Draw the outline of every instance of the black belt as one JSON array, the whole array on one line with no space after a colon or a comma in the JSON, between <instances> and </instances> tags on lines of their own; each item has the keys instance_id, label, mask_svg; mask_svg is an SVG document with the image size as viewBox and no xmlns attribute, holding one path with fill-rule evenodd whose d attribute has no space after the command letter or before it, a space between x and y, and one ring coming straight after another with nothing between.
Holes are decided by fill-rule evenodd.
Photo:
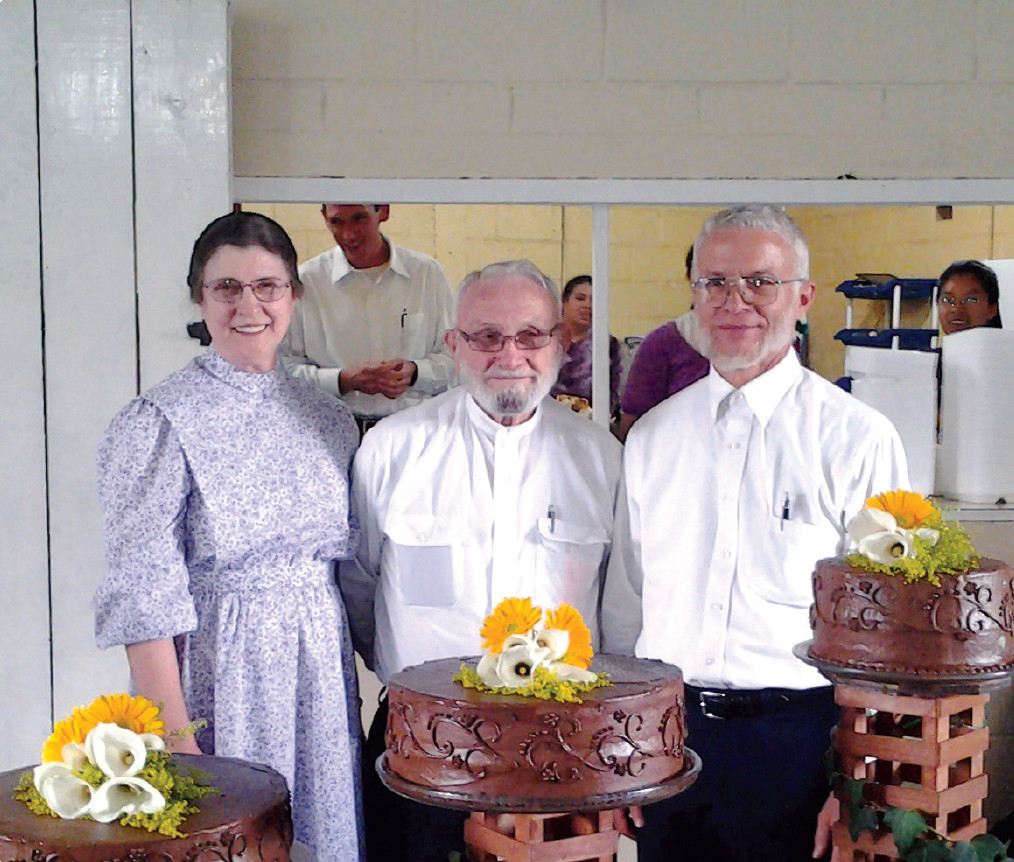
<instances>
[{"instance_id":1,"label":"black belt","mask_svg":"<svg viewBox=\"0 0 1014 862\"><path fill-rule=\"evenodd\" d=\"M355 421L361 436L363 435L380 421L383 417L366 417L354 416Z\"/></svg>"},{"instance_id":2,"label":"black belt","mask_svg":"<svg viewBox=\"0 0 1014 862\"><path fill-rule=\"evenodd\" d=\"M830 687L820 687L800 690L779 688L751 689L704 689L687 685L685 687L687 707L697 706L705 717L717 720L747 718L776 713L797 707L811 705L826 697Z\"/></svg>"}]
</instances>

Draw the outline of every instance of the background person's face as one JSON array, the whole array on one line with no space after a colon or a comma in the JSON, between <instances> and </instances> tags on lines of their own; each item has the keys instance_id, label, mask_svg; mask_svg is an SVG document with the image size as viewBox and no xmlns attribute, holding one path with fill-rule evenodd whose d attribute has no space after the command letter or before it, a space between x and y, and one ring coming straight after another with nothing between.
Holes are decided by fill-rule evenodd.
<instances>
[{"instance_id":1,"label":"background person's face","mask_svg":"<svg viewBox=\"0 0 1014 862\"><path fill-rule=\"evenodd\" d=\"M941 328L945 334L983 326L997 314L997 304L989 302L987 293L975 277L967 274L961 274L950 277L940 290L939 313ZM954 305L949 304L945 299L953 299Z\"/></svg>"},{"instance_id":2,"label":"background person's face","mask_svg":"<svg viewBox=\"0 0 1014 862\"><path fill-rule=\"evenodd\" d=\"M351 266L361 268L378 265L384 262L386 255L384 241L380 231L380 224L389 218L389 208L385 206L378 207L359 205L329 205L324 208L323 217L330 232Z\"/></svg>"},{"instance_id":3,"label":"background person's face","mask_svg":"<svg viewBox=\"0 0 1014 862\"><path fill-rule=\"evenodd\" d=\"M563 319L573 330L582 331L590 327L592 320L592 302L591 287L588 283L575 286L568 297L563 303Z\"/></svg>"},{"instance_id":4,"label":"background person's face","mask_svg":"<svg viewBox=\"0 0 1014 862\"><path fill-rule=\"evenodd\" d=\"M496 353L486 353L472 349L459 333L449 333L448 343L463 383L478 405L490 416L514 415L526 418L548 392L555 380L561 357L560 342L555 335L546 347L533 350L519 350L512 340ZM558 323L552 301L544 290L523 276L509 275L473 285L466 294L458 309L458 328L468 333L495 330L506 335L513 335L525 329L550 330Z\"/></svg>"},{"instance_id":5,"label":"background person's face","mask_svg":"<svg viewBox=\"0 0 1014 862\"><path fill-rule=\"evenodd\" d=\"M695 291L695 311L706 346L706 355L718 371L739 385L769 369L785 355L793 340L796 320L801 319L812 297L814 286L810 283L779 284L775 302L765 306L754 306L745 302L737 290L733 290L725 302L716 307L708 302L705 291ZM698 248L695 277L767 275L779 280L795 278L796 253L786 240L772 232L741 228L722 228L708 235Z\"/></svg>"}]
</instances>

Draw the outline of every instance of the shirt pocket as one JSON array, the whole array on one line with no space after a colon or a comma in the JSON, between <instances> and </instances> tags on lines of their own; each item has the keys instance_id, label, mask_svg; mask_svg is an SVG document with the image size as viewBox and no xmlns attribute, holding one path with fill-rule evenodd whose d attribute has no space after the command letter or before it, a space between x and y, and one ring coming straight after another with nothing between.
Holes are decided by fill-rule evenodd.
<instances>
[{"instance_id":1,"label":"shirt pocket","mask_svg":"<svg viewBox=\"0 0 1014 862\"><path fill-rule=\"evenodd\" d=\"M422 358L429 353L429 345L425 329L426 321L426 315L422 313L407 313L402 315L401 328L402 354L404 358L413 359Z\"/></svg>"},{"instance_id":2,"label":"shirt pocket","mask_svg":"<svg viewBox=\"0 0 1014 862\"><path fill-rule=\"evenodd\" d=\"M538 586L538 595L557 595L559 599L578 606L597 599L600 566L609 542L609 535L602 526L546 517L538 519L538 542L536 550Z\"/></svg>"},{"instance_id":3,"label":"shirt pocket","mask_svg":"<svg viewBox=\"0 0 1014 862\"><path fill-rule=\"evenodd\" d=\"M455 566L456 552L454 537L461 532L454 520L435 516L404 513L391 513L385 525L386 540L389 546L390 573L402 602L409 606L448 608L456 604L458 593Z\"/></svg>"},{"instance_id":4,"label":"shirt pocket","mask_svg":"<svg viewBox=\"0 0 1014 862\"><path fill-rule=\"evenodd\" d=\"M750 585L754 592L764 599L773 603L798 608L808 608L812 601L812 571L816 560L835 555L840 535L822 515L810 495L800 492L789 492L786 504L786 492L780 491L772 501L765 536L760 539L766 550L754 562Z\"/></svg>"}]
</instances>

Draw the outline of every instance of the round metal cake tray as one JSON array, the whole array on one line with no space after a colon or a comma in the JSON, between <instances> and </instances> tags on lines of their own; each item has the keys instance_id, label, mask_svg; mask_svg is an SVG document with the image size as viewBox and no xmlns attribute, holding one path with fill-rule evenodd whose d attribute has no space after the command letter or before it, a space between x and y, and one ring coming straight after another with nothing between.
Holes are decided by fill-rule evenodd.
<instances>
[{"instance_id":1,"label":"round metal cake tray","mask_svg":"<svg viewBox=\"0 0 1014 862\"><path fill-rule=\"evenodd\" d=\"M512 797L507 796L485 797L471 793L425 787L406 780L391 771L386 763L386 752L378 757L376 767L379 776L384 785L394 792L411 800L436 806L463 810L502 813L547 814L618 809L638 805L645 805L665 799L684 791L696 781L702 765L701 758L689 748L685 748L684 767L682 771L664 782L629 791L599 794L568 800L558 798Z\"/></svg>"},{"instance_id":2,"label":"round metal cake tray","mask_svg":"<svg viewBox=\"0 0 1014 862\"><path fill-rule=\"evenodd\" d=\"M890 694L923 697L939 697L957 694L974 694L1006 688L1011 685L1014 667L1001 670L973 673L934 674L930 673L908 674L896 672L876 671L840 665L811 657L809 653L812 639L796 645L792 653L803 662L814 667L834 684L872 688Z\"/></svg>"}]
</instances>

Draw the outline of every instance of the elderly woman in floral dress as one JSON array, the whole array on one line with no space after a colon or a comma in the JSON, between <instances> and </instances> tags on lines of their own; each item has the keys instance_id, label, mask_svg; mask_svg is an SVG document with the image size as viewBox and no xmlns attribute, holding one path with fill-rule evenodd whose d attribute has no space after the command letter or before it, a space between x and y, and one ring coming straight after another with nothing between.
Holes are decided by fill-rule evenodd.
<instances>
[{"instance_id":1,"label":"elderly woman in floral dress","mask_svg":"<svg viewBox=\"0 0 1014 862\"><path fill-rule=\"evenodd\" d=\"M292 243L279 224L257 213L235 212L211 222L195 244L187 283L213 338L209 350L123 409L110 424L98 455L99 491L104 508L108 574L94 597L98 646L124 645L137 691L162 706L169 733L200 719L208 723L193 736L179 735L171 746L182 752L204 752L267 763L285 775L291 789L296 840L313 847L319 859L361 859L360 727L355 672L344 608L333 577L334 562L354 552L354 537L349 525L347 475L358 437L353 420L338 399L288 375L275 356L301 290Z\"/></svg>"}]
</instances>

